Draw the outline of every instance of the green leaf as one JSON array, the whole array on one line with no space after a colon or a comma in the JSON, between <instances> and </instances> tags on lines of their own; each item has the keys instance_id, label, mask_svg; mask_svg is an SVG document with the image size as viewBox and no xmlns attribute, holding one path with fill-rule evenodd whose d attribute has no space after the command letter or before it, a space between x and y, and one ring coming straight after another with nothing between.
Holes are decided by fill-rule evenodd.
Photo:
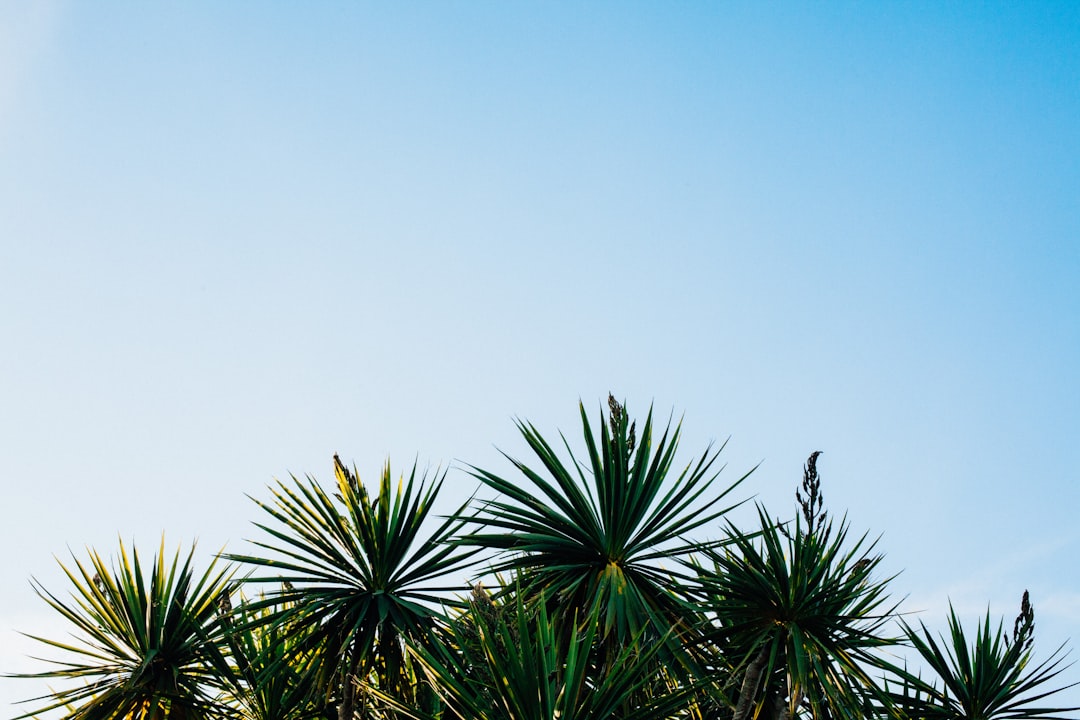
<instances>
[{"instance_id":1,"label":"green leaf","mask_svg":"<svg viewBox=\"0 0 1080 720\"><path fill-rule=\"evenodd\" d=\"M429 484L415 469L394 484L388 463L384 468L373 497L355 475L335 457L336 493L328 493L312 478L276 484L271 502L255 501L275 522L258 525L270 538L253 543L269 555L235 555L230 558L254 568L249 583L274 583L275 589L249 608L259 616L252 623L279 628L300 638L293 652L303 657L304 683L320 688L325 698L336 697L347 705L353 702L354 678L380 677L383 690L414 695L418 690L405 662L403 641L409 638L422 639L434 629L444 597L446 577L463 571L472 561L471 555L449 542L463 521L451 518L430 527L429 516L445 475Z\"/></svg>"},{"instance_id":2,"label":"green leaf","mask_svg":"<svg viewBox=\"0 0 1080 720\"><path fill-rule=\"evenodd\" d=\"M35 592L71 624L75 641L65 642L30 636L49 647L62 652L62 659L46 660L54 666L42 672L11 676L73 681L73 686L25 702L41 704L34 710L18 717L25 718L64 707L70 720L111 720L118 717L156 717L159 712L196 719L230 714L230 709L217 700L230 671L218 602L229 594L230 568L217 568L214 562L197 577L192 567L193 548L182 562L178 552L167 562L163 541L147 576L137 551L120 544L119 558L113 566L91 549L87 565L73 557L73 566L60 566L73 587L70 600L63 600L35 582Z\"/></svg>"},{"instance_id":3,"label":"green leaf","mask_svg":"<svg viewBox=\"0 0 1080 720\"><path fill-rule=\"evenodd\" d=\"M732 508L721 503L747 476L716 492L718 451L709 450L678 473L672 469L681 429L668 425L654 446L651 408L633 453L630 440L631 425L621 406L611 400L612 415L598 423L599 436L593 431L583 406L579 406L587 461L579 461L562 435L565 461L533 425L518 421L518 428L540 467L535 468L507 456L518 474L511 479L473 466L472 474L498 495L469 519L474 525L461 544L500 551L492 570L516 576L527 598L544 596L563 620L599 610L602 636L613 635L623 645L646 629L652 637L664 636L671 627L687 626L688 610L671 588L680 576L676 560L710 545L686 539L691 533L714 523Z\"/></svg>"}]
</instances>

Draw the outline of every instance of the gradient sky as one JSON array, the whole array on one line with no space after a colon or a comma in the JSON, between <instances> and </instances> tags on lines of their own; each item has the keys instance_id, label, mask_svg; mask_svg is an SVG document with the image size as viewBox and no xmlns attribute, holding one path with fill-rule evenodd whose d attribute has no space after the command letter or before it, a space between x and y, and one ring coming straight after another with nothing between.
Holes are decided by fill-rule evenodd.
<instances>
[{"instance_id":1,"label":"gradient sky","mask_svg":"<svg viewBox=\"0 0 1080 720\"><path fill-rule=\"evenodd\" d=\"M1025 588L1033 593L1038 656L1080 636L1080 4L1070 3L430 3L80 3L9 0L0 5L0 459L4 476L0 552L0 672L38 669L18 631L60 636L66 631L30 589L30 576L66 594L56 562L133 540L144 552L198 542L201 554L245 549L267 484L290 473L329 478L334 451L372 480L388 456L396 468L447 466L446 507L474 490L464 463L507 470L495 448L522 455L512 418L576 437L578 399L597 417L610 390L632 411L683 417L685 461L727 438L728 481L762 461L744 491L788 517L804 459L818 449L827 506L879 540L895 596L931 627L942 629L949 600L971 622L987 610L1011 623ZM34 683L0 678L0 707L35 694Z\"/></svg>"}]
</instances>

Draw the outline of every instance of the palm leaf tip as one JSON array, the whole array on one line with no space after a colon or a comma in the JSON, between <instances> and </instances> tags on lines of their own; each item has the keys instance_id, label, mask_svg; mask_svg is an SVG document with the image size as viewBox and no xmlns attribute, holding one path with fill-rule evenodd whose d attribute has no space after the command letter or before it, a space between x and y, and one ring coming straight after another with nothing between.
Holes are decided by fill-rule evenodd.
<instances>
[{"instance_id":1,"label":"palm leaf tip","mask_svg":"<svg viewBox=\"0 0 1080 720\"><path fill-rule=\"evenodd\" d=\"M728 523L729 544L705 550L704 555L712 563L692 565L698 577L694 595L709 613L711 628L705 631L712 642L723 648L732 666L737 698L735 717L793 717L804 711L815 717L856 717L865 715L866 708L885 705L888 697L866 671L880 661L875 651L894 642L882 632L897 608L884 593L887 580L875 581L870 575L881 559L862 535L849 548L846 516L837 527L824 514L814 452L804 467L803 492L795 492L799 511L791 528L772 519L764 507L758 505L759 529L749 534Z\"/></svg>"},{"instance_id":2,"label":"palm leaf tip","mask_svg":"<svg viewBox=\"0 0 1080 720\"><path fill-rule=\"evenodd\" d=\"M151 564L144 567L137 549L129 550L121 541L117 557L111 564L91 548L87 564L73 556L71 565L60 564L72 587L70 599L62 600L35 582L37 593L72 625L74 640L65 643L38 637L43 644L64 652L64 658L47 659L49 670L20 676L73 682L73 686L48 695L46 704L19 717L29 717L63 708L78 718L136 717L146 708L164 707L178 715L186 713L211 714L226 711L218 699L229 666L223 636L224 626L219 610L219 600L230 592L232 567L219 567L215 558L201 574L194 571L194 546L184 558L179 551L167 559L163 540Z\"/></svg>"},{"instance_id":3,"label":"palm leaf tip","mask_svg":"<svg viewBox=\"0 0 1080 720\"><path fill-rule=\"evenodd\" d=\"M250 581L275 584L275 588L252 607L269 611L263 622L283 630L300 629L306 633L300 651L305 654L303 682L319 688L324 697L336 697L344 717L360 710L364 697L356 693L360 678L379 677L382 689L415 694L423 691L409 674L403 648L407 637L426 637L440 621L445 590L445 578L466 570L475 560L467 550L451 542L465 521L456 515L433 522L431 515L445 472L431 480L415 466L395 479L389 461L383 466L376 485L369 491L354 469L348 468L337 454L333 457L334 487L329 492L312 477L272 487L273 502L259 504L273 520L259 526L269 537L255 543L264 553L234 558L265 573L254 573Z\"/></svg>"},{"instance_id":4,"label":"palm leaf tip","mask_svg":"<svg viewBox=\"0 0 1080 720\"><path fill-rule=\"evenodd\" d=\"M686 608L673 590L681 572L664 566L682 567L679 561L700 550L702 544L691 539L694 531L720 519L729 509L720 502L742 479L716 493L714 464L719 453L711 448L680 472L673 469L681 429L668 423L656 440L651 406L639 432L626 407L609 394L607 409L594 424L583 403L578 403L583 450L576 450L561 432L559 444L549 442L533 424L519 419L516 424L536 463L528 463L506 454L517 476L506 476L474 467L471 474L499 496L481 506L463 543L499 552L494 570L517 575L527 596L543 595L559 603L565 616L587 613L592 607L605 608L600 628L626 641L646 626L657 637L673 626L685 626Z\"/></svg>"},{"instance_id":5,"label":"palm leaf tip","mask_svg":"<svg viewBox=\"0 0 1080 720\"><path fill-rule=\"evenodd\" d=\"M1029 594L1025 590L1011 642L1002 622L992 625L989 611L976 626L974 638L968 634L950 603L947 636L936 636L920 621L918 629L903 623L906 639L934 674L929 680L896 667L892 670L902 681L903 693L895 694L897 703L915 712L934 713L936 717L975 717L993 720L1067 720L1064 714L1076 712L1080 707L1050 707L1042 705L1043 700L1080 684L1048 685L1070 665L1064 664L1067 655L1062 644L1041 663L1032 664L1034 613Z\"/></svg>"}]
</instances>

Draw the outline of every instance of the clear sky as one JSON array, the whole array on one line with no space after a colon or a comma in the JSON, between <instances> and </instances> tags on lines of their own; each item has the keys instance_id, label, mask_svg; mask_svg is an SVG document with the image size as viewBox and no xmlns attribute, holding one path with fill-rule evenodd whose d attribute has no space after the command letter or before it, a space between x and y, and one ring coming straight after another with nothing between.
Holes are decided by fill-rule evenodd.
<instances>
[{"instance_id":1,"label":"clear sky","mask_svg":"<svg viewBox=\"0 0 1080 720\"><path fill-rule=\"evenodd\" d=\"M632 411L684 417L684 460L729 437L727 479L762 461L745 490L787 517L806 455L818 449L827 506L880 539L895 595L932 627L943 628L948 599L971 621L987 610L1011 623L1025 588L1036 606L1036 651L1080 642L1080 5L1073 3L252 3L80 3L10 0L0 5L0 504L0 671L35 669L17 632L64 633L28 585L30 576L66 593L55 562L91 546L111 555L120 537L151 553L163 532L170 548L198 539L201 553L245 548L267 484L290 473L328 478L334 451L373 479L382 463L448 467L446 507L475 489L462 464L507 469L494 447L521 455L512 417L576 436L579 398L597 417L610 390ZM31 682L0 679L0 706L35 693Z\"/></svg>"}]
</instances>

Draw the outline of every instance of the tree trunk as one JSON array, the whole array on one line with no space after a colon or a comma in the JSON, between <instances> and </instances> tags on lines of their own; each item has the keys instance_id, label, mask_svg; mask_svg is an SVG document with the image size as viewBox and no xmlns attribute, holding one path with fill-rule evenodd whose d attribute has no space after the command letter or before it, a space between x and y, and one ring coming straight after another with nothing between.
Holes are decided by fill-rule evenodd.
<instances>
[{"instance_id":1,"label":"tree trunk","mask_svg":"<svg viewBox=\"0 0 1080 720\"><path fill-rule=\"evenodd\" d=\"M338 720L353 720L355 715L357 678L362 658L362 653L359 644L354 640L348 669L343 680L342 698L338 708Z\"/></svg>"},{"instance_id":2,"label":"tree trunk","mask_svg":"<svg viewBox=\"0 0 1080 720\"><path fill-rule=\"evenodd\" d=\"M789 720L793 717L792 708L797 709L801 704L803 700L801 691L798 695L793 697L789 701L788 697L780 695L776 698L775 709L773 717L777 720Z\"/></svg>"},{"instance_id":3,"label":"tree trunk","mask_svg":"<svg viewBox=\"0 0 1080 720\"><path fill-rule=\"evenodd\" d=\"M769 655L769 646L764 644L758 654L747 668L740 690L738 702L732 720L748 720L753 710L755 697L761 684L761 677Z\"/></svg>"}]
</instances>

